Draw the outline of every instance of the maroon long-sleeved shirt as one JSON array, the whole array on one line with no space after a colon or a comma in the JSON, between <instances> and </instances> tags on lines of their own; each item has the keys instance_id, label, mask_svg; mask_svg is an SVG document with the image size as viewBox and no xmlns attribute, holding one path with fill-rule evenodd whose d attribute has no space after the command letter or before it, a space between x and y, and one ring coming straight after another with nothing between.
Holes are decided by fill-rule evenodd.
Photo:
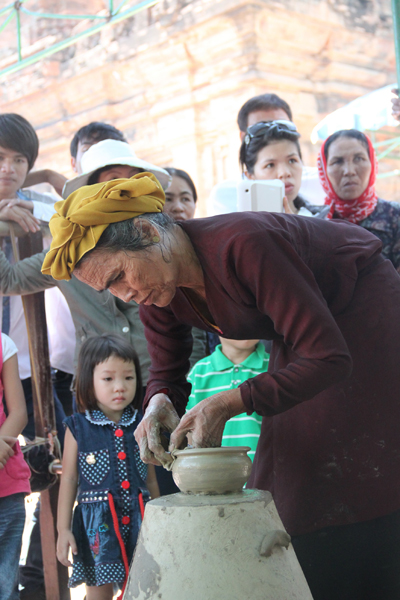
<instances>
[{"instance_id":1,"label":"maroon long-sleeved shirt","mask_svg":"<svg viewBox=\"0 0 400 600\"><path fill-rule=\"evenodd\" d=\"M390 263L380 257L381 241L361 228L347 223L263 213L238 213L179 223L192 242L203 269L208 309L224 337L240 339L273 339L269 372L249 380L240 386L243 401L249 413L255 411L264 416L261 435L249 485L272 491L281 518L292 535L332 525L367 520L400 509L400 436L397 429L400 418L400 279ZM190 388L185 379L191 347L191 325L213 331L196 312L181 289L167 308L141 307L140 312L144 324L152 361L145 402L160 389L167 388L179 413L183 414Z\"/></svg>"}]
</instances>

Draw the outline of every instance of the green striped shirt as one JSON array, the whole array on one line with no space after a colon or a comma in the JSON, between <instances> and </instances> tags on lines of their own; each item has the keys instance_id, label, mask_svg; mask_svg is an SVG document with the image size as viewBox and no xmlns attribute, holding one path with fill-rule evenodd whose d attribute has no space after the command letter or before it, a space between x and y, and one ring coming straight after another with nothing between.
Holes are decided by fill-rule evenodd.
<instances>
[{"instance_id":1,"label":"green striped shirt","mask_svg":"<svg viewBox=\"0 0 400 600\"><path fill-rule=\"evenodd\" d=\"M188 411L203 400L219 392L236 388L243 382L268 370L269 356L262 343L258 343L255 351L242 363L235 365L222 353L221 345L218 345L213 353L197 362L188 375L188 380L193 386L187 407ZM260 434L262 417L254 412L250 415L243 413L228 420L223 431L222 446L250 446L249 456L253 460Z\"/></svg>"}]
</instances>

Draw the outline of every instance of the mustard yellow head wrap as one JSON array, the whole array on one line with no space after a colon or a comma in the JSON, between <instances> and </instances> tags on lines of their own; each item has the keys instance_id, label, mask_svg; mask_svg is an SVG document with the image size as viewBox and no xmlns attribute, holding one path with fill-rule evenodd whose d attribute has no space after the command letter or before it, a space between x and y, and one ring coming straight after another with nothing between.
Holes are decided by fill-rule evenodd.
<instances>
[{"instance_id":1,"label":"mustard yellow head wrap","mask_svg":"<svg viewBox=\"0 0 400 600\"><path fill-rule=\"evenodd\" d=\"M109 224L124 221L149 212L162 212L165 199L165 194L159 182L153 174L147 172L136 175L129 179L117 179L109 182L85 186L72 193L66 200L60 201L55 204L56 213L52 217L49 224L51 232L53 238L50 249L43 262L42 273L50 275L57 280L65 279L69 280L76 265L83 255L95 247L102 234Z\"/></svg>"}]
</instances>

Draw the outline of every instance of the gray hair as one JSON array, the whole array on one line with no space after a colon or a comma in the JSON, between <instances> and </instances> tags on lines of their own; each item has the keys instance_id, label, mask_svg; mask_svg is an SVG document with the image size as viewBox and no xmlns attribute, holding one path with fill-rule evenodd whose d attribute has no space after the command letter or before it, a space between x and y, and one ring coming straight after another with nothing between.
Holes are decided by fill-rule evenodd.
<instances>
[{"instance_id":1,"label":"gray hair","mask_svg":"<svg viewBox=\"0 0 400 600\"><path fill-rule=\"evenodd\" d=\"M169 236L168 234L173 231L176 225L173 219L164 213L146 213L128 220L110 224L105 230L101 236L95 248L84 255L77 264L75 268L79 268L90 256L96 250L104 250L110 253L125 252L129 251L133 252L142 251L160 242L164 245ZM157 228L160 235L160 240L151 240L145 235L141 226L141 220L145 220Z\"/></svg>"}]
</instances>

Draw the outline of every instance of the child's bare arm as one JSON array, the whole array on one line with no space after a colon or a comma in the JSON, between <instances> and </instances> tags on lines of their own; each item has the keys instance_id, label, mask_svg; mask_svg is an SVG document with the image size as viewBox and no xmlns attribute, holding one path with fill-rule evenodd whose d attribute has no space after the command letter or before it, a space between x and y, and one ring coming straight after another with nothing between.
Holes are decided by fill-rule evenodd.
<instances>
[{"instance_id":1,"label":"child's bare arm","mask_svg":"<svg viewBox=\"0 0 400 600\"><path fill-rule=\"evenodd\" d=\"M78 448L77 443L70 430L67 429L64 443L63 464L58 504L57 527L58 532L57 549L57 558L64 566L72 566L68 558L69 548L71 547L73 554L77 554L77 549L76 542L71 530L71 525L73 508L76 496L78 481L78 470L77 466L78 454Z\"/></svg>"},{"instance_id":2,"label":"child's bare arm","mask_svg":"<svg viewBox=\"0 0 400 600\"><path fill-rule=\"evenodd\" d=\"M21 382L19 377L17 356L16 354L4 362L2 372L4 391L8 415L7 419L0 428L0 436L6 436L16 437L22 432L28 421L25 398Z\"/></svg>"},{"instance_id":3,"label":"child's bare arm","mask_svg":"<svg viewBox=\"0 0 400 600\"><path fill-rule=\"evenodd\" d=\"M147 474L146 485L150 493L152 499L158 498L160 495L159 487L158 484L154 465L150 464L148 464L148 470Z\"/></svg>"},{"instance_id":4,"label":"child's bare arm","mask_svg":"<svg viewBox=\"0 0 400 600\"><path fill-rule=\"evenodd\" d=\"M49 169L42 169L44 170L32 171L28 174L24 183L23 187L28 187L39 184L44 183L48 183L53 186L56 192L61 196L62 190L64 185L67 180L65 176L53 170Z\"/></svg>"},{"instance_id":5,"label":"child's bare arm","mask_svg":"<svg viewBox=\"0 0 400 600\"><path fill-rule=\"evenodd\" d=\"M14 454L13 446L17 440L17 438L9 436L0 436L0 470L4 468L7 462Z\"/></svg>"}]
</instances>

